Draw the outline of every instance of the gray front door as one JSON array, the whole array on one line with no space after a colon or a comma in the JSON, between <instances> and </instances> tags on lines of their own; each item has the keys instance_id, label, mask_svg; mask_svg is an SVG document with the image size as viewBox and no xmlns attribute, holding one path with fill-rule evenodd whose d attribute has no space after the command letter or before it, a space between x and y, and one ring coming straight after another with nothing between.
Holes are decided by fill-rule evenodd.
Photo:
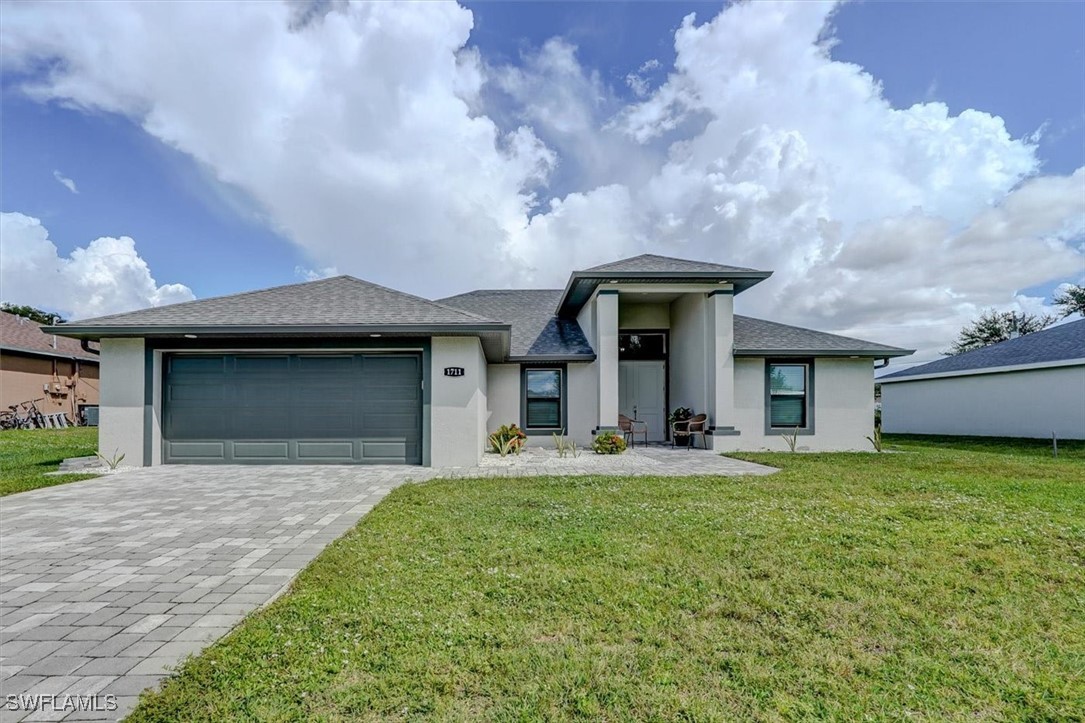
<instances>
[{"instance_id":1,"label":"gray front door","mask_svg":"<svg viewBox=\"0 0 1085 723\"><path fill-rule=\"evenodd\" d=\"M661 361L624 361L619 361L619 412L633 419L644 422L648 427L648 441L664 441L666 428L665 389L665 363Z\"/></svg>"},{"instance_id":2,"label":"gray front door","mask_svg":"<svg viewBox=\"0 0 1085 723\"><path fill-rule=\"evenodd\" d=\"M297 464L352 463L420 464L422 460L422 362L419 354L174 354L165 356L163 399L163 461L167 463L293 463Z\"/></svg>"}]
</instances>

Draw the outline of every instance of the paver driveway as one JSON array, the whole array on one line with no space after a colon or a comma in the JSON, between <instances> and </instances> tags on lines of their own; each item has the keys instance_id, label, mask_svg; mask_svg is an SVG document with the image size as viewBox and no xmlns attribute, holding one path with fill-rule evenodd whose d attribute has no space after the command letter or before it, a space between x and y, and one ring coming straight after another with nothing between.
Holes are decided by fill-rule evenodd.
<instances>
[{"instance_id":1,"label":"paver driveway","mask_svg":"<svg viewBox=\"0 0 1085 723\"><path fill-rule=\"evenodd\" d=\"M484 467L442 470L413 467L308 467L170 466L142 469L0 498L0 688L4 694L59 696L31 714L0 708L0 720L116 719L130 709L143 689L154 685L187 655L195 653L227 632L248 613L271 599L331 541L350 528L392 489L409 479L420 480L438 476L516 476L538 474L761 474L774 470L705 452L650 449L607 459L590 455L559 461L540 451L514 460L487 459ZM65 704L64 696L91 696L103 708L115 699L118 709L93 712L52 712Z\"/></svg>"},{"instance_id":2,"label":"paver driveway","mask_svg":"<svg viewBox=\"0 0 1085 723\"><path fill-rule=\"evenodd\" d=\"M246 614L272 598L331 541L345 532L390 491L409 477L429 476L427 469L397 467L171 467L136 470L0 499L0 625L0 684L4 694L99 695L102 708L108 694L116 696L120 711L100 711L100 718L115 718L134 703L141 689L153 685L184 657L223 635ZM26 720L58 718L39 711ZM5 706L2 718L20 719ZM95 716L78 714L67 720Z\"/></svg>"}]
</instances>

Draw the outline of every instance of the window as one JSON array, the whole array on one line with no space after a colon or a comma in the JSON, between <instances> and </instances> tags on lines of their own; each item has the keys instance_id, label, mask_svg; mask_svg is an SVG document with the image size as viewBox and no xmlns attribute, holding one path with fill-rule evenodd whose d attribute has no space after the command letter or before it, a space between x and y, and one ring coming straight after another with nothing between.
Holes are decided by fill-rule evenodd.
<instances>
[{"instance_id":1,"label":"window","mask_svg":"<svg viewBox=\"0 0 1085 723\"><path fill-rule=\"evenodd\" d=\"M562 402L562 369L526 369L524 373L525 395L525 429L562 429Z\"/></svg>"},{"instance_id":2,"label":"window","mask_svg":"<svg viewBox=\"0 0 1085 723\"><path fill-rule=\"evenodd\" d=\"M806 363L768 363L768 405L769 427L773 429L804 429L812 426L809 419L808 388L810 365Z\"/></svg>"},{"instance_id":3,"label":"window","mask_svg":"<svg viewBox=\"0 0 1085 723\"><path fill-rule=\"evenodd\" d=\"M619 334L619 360L663 360L667 359L666 344L666 333L651 333L639 332L639 333Z\"/></svg>"}]
</instances>

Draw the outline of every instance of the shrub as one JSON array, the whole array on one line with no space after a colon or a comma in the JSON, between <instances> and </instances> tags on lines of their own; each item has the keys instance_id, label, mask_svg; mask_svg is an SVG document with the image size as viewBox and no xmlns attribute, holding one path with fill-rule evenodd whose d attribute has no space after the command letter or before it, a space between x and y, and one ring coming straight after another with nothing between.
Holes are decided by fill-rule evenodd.
<instances>
[{"instance_id":1,"label":"shrub","mask_svg":"<svg viewBox=\"0 0 1085 723\"><path fill-rule=\"evenodd\" d=\"M627 446L623 436L617 433L601 431L595 438L592 444L593 451L598 454L619 454L625 451Z\"/></svg>"},{"instance_id":2,"label":"shrub","mask_svg":"<svg viewBox=\"0 0 1085 723\"><path fill-rule=\"evenodd\" d=\"M518 455L525 444L527 437L526 433L515 424L502 426L488 437L489 451L497 453L504 458L510 451Z\"/></svg>"}]
</instances>

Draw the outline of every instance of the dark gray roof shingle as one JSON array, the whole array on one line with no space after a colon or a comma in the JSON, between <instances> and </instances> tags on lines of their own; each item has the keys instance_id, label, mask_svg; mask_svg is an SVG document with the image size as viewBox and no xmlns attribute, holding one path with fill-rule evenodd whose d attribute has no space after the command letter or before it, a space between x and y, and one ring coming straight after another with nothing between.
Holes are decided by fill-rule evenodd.
<instances>
[{"instance_id":1,"label":"dark gray roof shingle","mask_svg":"<svg viewBox=\"0 0 1085 723\"><path fill-rule=\"evenodd\" d=\"M203 327L221 325L256 326L328 326L345 325L368 326L392 325L399 326L464 325L497 323L490 319L348 276L331 278L220 297L211 298L83 320L57 327L59 334L70 328L121 327Z\"/></svg>"},{"instance_id":2,"label":"dark gray roof shingle","mask_svg":"<svg viewBox=\"0 0 1085 723\"><path fill-rule=\"evenodd\" d=\"M514 359L530 357L575 357L594 358L594 352L576 320L558 318L552 313L563 291L559 290L479 290L439 300L443 304L508 323L512 325L510 357Z\"/></svg>"},{"instance_id":3,"label":"dark gray roof shingle","mask_svg":"<svg viewBox=\"0 0 1085 723\"><path fill-rule=\"evenodd\" d=\"M802 354L800 353L889 357L910 355L913 351L877 343L735 314L734 318L735 354L755 355L777 353Z\"/></svg>"},{"instance_id":4,"label":"dark gray roof shingle","mask_svg":"<svg viewBox=\"0 0 1085 723\"><path fill-rule=\"evenodd\" d=\"M669 257L652 254L643 254L638 256L607 263L586 269L587 272L648 273L710 273L755 272L755 269Z\"/></svg>"},{"instance_id":5,"label":"dark gray roof shingle","mask_svg":"<svg viewBox=\"0 0 1085 723\"><path fill-rule=\"evenodd\" d=\"M913 367L880 377L879 381L922 375L937 374L1050 362L1085 359L1085 318L978 349Z\"/></svg>"}]
</instances>

